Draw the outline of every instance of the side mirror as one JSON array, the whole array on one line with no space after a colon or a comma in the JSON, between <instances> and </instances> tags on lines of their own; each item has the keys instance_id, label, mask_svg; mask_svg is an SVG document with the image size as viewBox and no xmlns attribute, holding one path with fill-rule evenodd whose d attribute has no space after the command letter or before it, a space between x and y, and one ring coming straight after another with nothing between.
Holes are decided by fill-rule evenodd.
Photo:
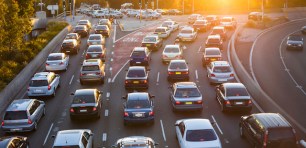
<instances>
[{"instance_id":1,"label":"side mirror","mask_svg":"<svg viewBox=\"0 0 306 148\"><path fill-rule=\"evenodd\" d=\"M75 95L73 92L69 95Z\"/></svg>"}]
</instances>

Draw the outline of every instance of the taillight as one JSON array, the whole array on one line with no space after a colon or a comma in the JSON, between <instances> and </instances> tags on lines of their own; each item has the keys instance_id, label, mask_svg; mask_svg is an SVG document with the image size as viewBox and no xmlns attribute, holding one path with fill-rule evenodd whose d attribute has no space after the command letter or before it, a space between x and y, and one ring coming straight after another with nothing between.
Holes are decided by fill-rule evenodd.
<instances>
[{"instance_id":1,"label":"taillight","mask_svg":"<svg viewBox=\"0 0 306 148\"><path fill-rule=\"evenodd\" d=\"M202 99L201 101L197 101L196 103L198 104L202 104Z\"/></svg>"},{"instance_id":2,"label":"taillight","mask_svg":"<svg viewBox=\"0 0 306 148\"><path fill-rule=\"evenodd\" d=\"M167 56L165 55L163 55L163 58L167 58Z\"/></svg>"},{"instance_id":3,"label":"taillight","mask_svg":"<svg viewBox=\"0 0 306 148\"><path fill-rule=\"evenodd\" d=\"M205 60L209 60L209 58L205 58Z\"/></svg>"},{"instance_id":4,"label":"taillight","mask_svg":"<svg viewBox=\"0 0 306 148\"><path fill-rule=\"evenodd\" d=\"M49 66L51 64L46 63L46 66Z\"/></svg>"},{"instance_id":5,"label":"taillight","mask_svg":"<svg viewBox=\"0 0 306 148\"><path fill-rule=\"evenodd\" d=\"M224 102L224 104L229 105L230 105L230 100L229 102L228 100Z\"/></svg>"},{"instance_id":6,"label":"taillight","mask_svg":"<svg viewBox=\"0 0 306 148\"><path fill-rule=\"evenodd\" d=\"M144 60L148 60L147 56L146 58L145 56Z\"/></svg>"},{"instance_id":7,"label":"taillight","mask_svg":"<svg viewBox=\"0 0 306 148\"><path fill-rule=\"evenodd\" d=\"M99 75L100 75L100 72L97 72L94 74Z\"/></svg>"},{"instance_id":8,"label":"taillight","mask_svg":"<svg viewBox=\"0 0 306 148\"><path fill-rule=\"evenodd\" d=\"M266 148L268 139L268 131L266 131L264 135L263 148Z\"/></svg>"},{"instance_id":9,"label":"taillight","mask_svg":"<svg viewBox=\"0 0 306 148\"><path fill-rule=\"evenodd\" d=\"M147 80L144 80L143 83L147 83Z\"/></svg>"},{"instance_id":10,"label":"taillight","mask_svg":"<svg viewBox=\"0 0 306 148\"><path fill-rule=\"evenodd\" d=\"M149 116L153 116L154 114L154 112L152 110L150 113L149 111Z\"/></svg>"},{"instance_id":11,"label":"taillight","mask_svg":"<svg viewBox=\"0 0 306 148\"><path fill-rule=\"evenodd\" d=\"M230 77L234 77L234 74L230 74Z\"/></svg>"},{"instance_id":12,"label":"taillight","mask_svg":"<svg viewBox=\"0 0 306 148\"><path fill-rule=\"evenodd\" d=\"M212 74L209 76L214 77L215 77L215 74Z\"/></svg>"},{"instance_id":13,"label":"taillight","mask_svg":"<svg viewBox=\"0 0 306 148\"><path fill-rule=\"evenodd\" d=\"M128 117L130 115L126 112L124 112L124 117Z\"/></svg>"},{"instance_id":14,"label":"taillight","mask_svg":"<svg viewBox=\"0 0 306 148\"><path fill-rule=\"evenodd\" d=\"M30 91L30 87L28 85L27 91Z\"/></svg>"},{"instance_id":15,"label":"taillight","mask_svg":"<svg viewBox=\"0 0 306 148\"><path fill-rule=\"evenodd\" d=\"M32 124L32 122L30 118L28 118L28 124Z\"/></svg>"},{"instance_id":16,"label":"taillight","mask_svg":"<svg viewBox=\"0 0 306 148\"><path fill-rule=\"evenodd\" d=\"M88 54L86 54L86 59L90 58L90 55Z\"/></svg>"},{"instance_id":17,"label":"taillight","mask_svg":"<svg viewBox=\"0 0 306 148\"><path fill-rule=\"evenodd\" d=\"M92 111L96 111L98 109L95 107L93 107Z\"/></svg>"},{"instance_id":18,"label":"taillight","mask_svg":"<svg viewBox=\"0 0 306 148\"><path fill-rule=\"evenodd\" d=\"M2 121L1 126L4 126L4 121Z\"/></svg>"},{"instance_id":19,"label":"taillight","mask_svg":"<svg viewBox=\"0 0 306 148\"><path fill-rule=\"evenodd\" d=\"M84 73L80 73L80 76L84 76L85 74Z\"/></svg>"},{"instance_id":20,"label":"taillight","mask_svg":"<svg viewBox=\"0 0 306 148\"><path fill-rule=\"evenodd\" d=\"M168 72L169 75L174 74L174 72Z\"/></svg>"},{"instance_id":21,"label":"taillight","mask_svg":"<svg viewBox=\"0 0 306 148\"><path fill-rule=\"evenodd\" d=\"M125 80L125 84L129 83L128 82L128 80Z\"/></svg>"},{"instance_id":22,"label":"taillight","mask_svg":"<svg viewBox=\"0 0 306 148\"><path fill-rule=\"evenodd\" d=\"M73 114L74 110L73 107L72 109L71 107L70 112L72 112Z\"/></svg>"},{"instance_id":23,"label":"taillight","mask_svg":"<svg viewBox=\"0 0 306 148\"><path fill-rule=\"evenodd\" d=\"M189 72L187 70L186 72L182 72L182 74L188 74Z\"/></svg>"},{"instance_id":24,"label":"taillight","mask_svg":"<svg viewBox=\"0 0 306 148\"><path fill-rule=\"evenodd\" d=\"M248 104L252 104L252 101L250 100L249 99Z\"/></svg>"},{"instance_id":25,"label":"taillight","mask_svg":"<svg viewBox=\"0 0 306 148\"><path fill-rule=\"evenodd\" d=\"M218 58L219 62L221 59L222 58Z\"/></svg>"},{"instance_id":26,"label":"taillight","mask_svg":"<svg viewBox=\"0 0 306 148\"><path fill-rule=\"evenodd\" d=\"M103 58L104 56L104 54L100 54L100 57Z\"/></svg>"},{"instance_id":27,"label":"taillight","mask_svg":"<svg viewBox=\"0 0 306 148\"><path fill-rule=\"evenodd\" d=\"M60 61L59 65L63 65L65 63L61 62Z\"/></svg>"},{"instance_id":28,"label":"taillight","mask_svg":"<svg viewBox=\"0 0 306 148\"><path fill-rule=\"evenodd\" d=\"M178 101L175 102L176 105L180 105L182 103Z\"/></svg>"},{"instance_id":29,"label":"taillight","mask_svg":"<svg viewBox=\"0 0 306 148\"><path fill-rule=\"evenodd\" d=\"M49 84L48 86L48 90L51 90L51 86Z\"/></svg>"}]
</instances>

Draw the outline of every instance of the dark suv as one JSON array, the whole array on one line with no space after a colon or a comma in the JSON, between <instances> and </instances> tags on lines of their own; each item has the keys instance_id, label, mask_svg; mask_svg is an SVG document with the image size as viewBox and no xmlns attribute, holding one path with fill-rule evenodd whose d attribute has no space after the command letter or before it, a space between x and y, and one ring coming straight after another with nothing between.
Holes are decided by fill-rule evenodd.
<instances>
[{"instance_id":1,"label":"dark suv","mask_svg":"<svg viewBox=\"0 0 306 148\"><path fill-rule=\"evenodd\" d=\"M295 131L288 121L281 115L277 113L256 113L258 114L254 114L247 116L242 116L239 124L240 130L240 136L245 138L250 142L253 147L278 148L297 148L298 146L298 142L296 138L296 133Z\"/></svg>"},{"instance_id":2,"label":"dark suv","mask_svg":"<svg viewBox=\"0 0 306 148\"><path fill-rule=\"evenodd\" d=\"M130 66L139 65L148 66L149 64L151 52L149 51L147 47L135 47L132 52L130 56Z\"/></svg>"},{"instance_id":3,"label":"dark suv","mask_svg":"<svg viewBox=\"0 0 306 148\"><path fill-rule=\"evenodd\" d=\"M205 47L207 48L208 47L217 47L221 50L223 50L223 42L221 38L221 36L217 35L209 35L205 43Z\"/></svg>"},{"instance_id":4,"label":"dark suv","mask_svg":"<svg viewBox=\"0 0 306 148\"><path fill-rule=\"evenodd\" d=\"M127 89L131 88L132 89L142 89L140 88L147 89L149 87L148 82L148 73L145 67L143 66L131 66L127 71L127 73L125 79L125 88Z\"/></svg>"},{"instance_id":5,"label":"dark suv","mask_svg":"<svg viewBox=\"0 0 306 148\"><path fill-rule=\"evenodd\" d=\"M67 39L65 40L64 40L61 46L61 52L64 53L68 53L66 54L71 53L77 54L80 49L80 43L79 45L76 39Z\"/></svg>"}]
</instances>

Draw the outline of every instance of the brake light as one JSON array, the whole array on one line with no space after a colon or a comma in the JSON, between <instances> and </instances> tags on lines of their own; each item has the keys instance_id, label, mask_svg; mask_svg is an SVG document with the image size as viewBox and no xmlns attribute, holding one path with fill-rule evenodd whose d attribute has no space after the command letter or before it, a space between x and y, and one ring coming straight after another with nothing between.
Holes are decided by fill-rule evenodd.
<instances>
[{"instance_id":1,"label":"brake light","mask_svg":"<svg viewBox=\"0 0 306 148\"><path fill-rule=\"evenodd\" d=\"M147 56L146 58L145 56L144 60L148 60Z\"/></svg>"},{"instance_id":2,"label":"brake light","mask_svg":"<svg viewBox=\"0 0 306 148\"><path fill-rule=\"evenodd\" d=\"M176 105L180 105L182 103L178 101L175 102Z\"/></svg>"},{"instance_id":3,"label":"brake light","mask_svg":"<svg viewBox=\"0 0 306 148\"><path fill-rule=\"evenodd\" d=\"M51 64L46 63L46 66L49 66Z\"/></svg>"},{"instance_id":4,"label":"brake light","mask_svg":"<svg viewBox=\"0 0 306 148\"><path fill-rule=\"evenodd\" d=\"M182 58L182 56L180 55L178 55L174 58Z\"/></svg>"},{"instance_id":5,"label":"brake light","mask_svg":"<svg viewBox=\"0 0 306 148\"><path fill-rule=\"evenodd\" d=\"M84 73L80 73L80 76L84 76L85 74Z\"/></svg>"},{"instance_id":6,"label":"brake light","mask_svg":"<svg viewBox=\"0 0 306 148\"><path fill-rule=\"evenodd\" d=\"M88 54L86 54L86 59L90 58L90 55Z\"/></svg>"},{"instance_id":7,"label":"brake light","mask_svg":"<svg viewBox=\"0 0 306 148\"><path fill-rule=\"evenodd\" d=\"M154 116L154 112L152 110L150 113L149 111L149 116Z\"/></svg>"},{"instance_id":8,"label":"brake light","mask_svg":"<svg viewBox=\"0 0 306 148\"><path fill-rule=\"evenodd\" d=\"M230 105L230 100L229 102L228 100L224 102L226 105Z\"/></svg>"},{"instance_id":9,"label":"brake light","mask_svg":"<svg viewBox=\"0 0 306 148\"><path fill-rule=\"evenodd\" d=\"M104 54L100 54L100 57L103 58L104 56Z\"/></svg>"},{"instance_id":10,"label":"brake light","mask_svg":"<svg viewBox=\"0 0 306 148\"><path fill-rule=\"evenodd\" d=\"M28 118L28 124L32 124L32 122L30 118Z\"/></svg>"},{"instance_id":11,"label":"brake light","mask_svg":"<svg viewBox=\"0 0 306 148\"><path fill-rule=\"evenodd\" d=\"M129 83L128 82L128 80L125 80L125 84Z\"/></svg>"},{"instance_id":12,"label":"brake light","mask_svg":"<svg viewBox=\"0 0 306 148\"><path fill-rule=\"evenodd\" d=\"M266 148L268 139L268 131L266 131L264 137L263 147Z\"/></svg>"},{"instance_id":13,"label":"brake light","mask_svg":"<svg viewBox=\"0 0 306 148\"><path fill-rule=\"evenodd\" d=\"M48 86L48 90L51 90L51 86L49 84Z\"/></svg>"},{"instance_id":14,"label":"brake light","mask_svg":"<svg viewBox=\"0 0 306 148\"><path fill-rule=\"evenodd\" d=\"M209 60L209 58L205 58L205 60Z\"/></svg>"},{"instance_id":15,"label":"brake light","mask_svg":"<svg viewBox=\"0 0 306 148\"><path fill-rule=\"evenodd\" d=\"M96 111L98 109L95 107L93 107L92 111Z\"/></svg>"},{"instance_id":16,"label":"brake light","mask_svg":"<svg viewBox=\"0 0 306 148\"><path fill-rule=\"evenodd\" d=\"M130 115L126 112L124 112L124 117L128 117Z\"/></svg>"},{"instance_id":17,"label":"brake light","mask_svg":"<svg viewBox=\"0 0 306 148\"><path fill-rule=\"evenodd\" d=\"M219 62L221 59L222 58L218 58Z\"/></svg>"},{"instance_id":18,"label":"brake light","mask_svg":"<svg viewBox=\"0 0 306 148\"><path fill-rule=\"evenodd\" d=\"M167 58L169 56L163 55L163 58Z\"/></svg>"},{"instance_id":19,"label":"brake light","mask_svg":"<svg viewBox=\"0 0 306 148\"><path fill-rule=\"evenodd\" d=\"M147 80L144 80L143 83L147 83Z\"/></svg>"},{"instance_id":20,"label":"brake light","mask_svg":"<svg viewBox=\"0 0 306 148\"><path fill-rule=\"evenodd\" d=\"M59 65L63 65L65 63L61 62L60 61Z\"/></svg>"},{"instance_id":21,"label":"brake light","mask_svg":"<svg viewBox=\"0 0 306 148\"><path fill-rule=\"evenodd\" d=\"M197 101L196 103L198 104L202 104L202 99L201 101Z\"/></svg>"},{"instance_id":22,"label":"brake light","mask_svg":"<svg viewBox=\"0 0 306 148\"><path fill-rule=\"evenodd\" d=\"M252 101L250 100L249 99L248 104L252 104Z\"/></svg>"},{"instance_id":23,"label":"brake light","mask_svg":"<svg viewBox=\"0 0 306 148\"><path fill-rule=\"evenodd\" d=\"M4 126L4 121L2 121L1 125Z\"/></svg>"},{"instance_id":24,"label":"brake light","mask_svg":"<svg viewBox=\"0 0 306 148\"><path fill-rule=\"evenodd\" d=\"M230 77L234 77L234 74L230 74Z\"/></svg>"},{"instance_id":25,"label":"brake light","mask_svg":"<svg viewBox=\"0 0 306 148\"><path fill-rule=\"evenodd\" d=\"M215 74L212 74L209 76L214 77L215 77Z\"/></svg>"},{"instance_id":26,"label":"brake light","mask_svg":"<svg viewBox=\"0 0 306 148\"><path fill-rule=\"evenodd\" d=\"M182 72L182 74L188 74L190 72L186 71L188 72Z\"/></svg>"},{"instance_id":27,"label":"brake light","mask_svg":"<svg viewBox=\"0 0 306 148\"><path fill-rule=\"evenodd\" d=\"M96 72L96 75L100 75L100 72Z\"/></svg>"},{"instance_id":28,"label":"brake light","mask_svg":"<svg viewBox=\"0 0 306 148\"><path fill-rule=\"evenodd\" d=\"M174 74L174 72L168 72L169 75Z\"/></svg>"},{"instance_id":29,"label":"brake light","mask_svg":"<svg viewBox=\"0 0 306 148\"><path fill-rule=\"evenodd\" d=\"M72 109L71 107L70 112L72 112L73 114L74 110L73 107Z\"/></svg>"}]
</instances>

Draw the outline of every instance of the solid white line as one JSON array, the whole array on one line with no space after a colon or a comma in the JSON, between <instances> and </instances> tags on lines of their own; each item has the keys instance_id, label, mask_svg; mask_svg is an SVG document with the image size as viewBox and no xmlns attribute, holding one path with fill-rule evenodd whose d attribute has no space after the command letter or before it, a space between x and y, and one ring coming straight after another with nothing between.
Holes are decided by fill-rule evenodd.
<instances>
[{"instance_id":1,"label":"solid white line","mask_svg":"<svg viewBox=\"0 0 306 148\"><path fill-rule=\"evenodd\" d=\"M108 83L112 82L111 81L111 78L108 78Z\"/></svg>"},{"instance_id":2,"label":"solid white line","mask_svg":"<svg viewBox=\"0 0 306 148\"><path fill-rule=\"evenodd\" d=\"M112 47L113 47L114 49L115 45L114 43Z\"/></svg>"},{"instance_id":3,"label":"solid white line","mask_svg":"<svg viewBox=\"0 0 306 148\"><path fill-rule=\"evenodd\" d=\"M160 123L161 127L164 140L166 143L166 138L164 129L162 120L160 120Z\"/></svg>"},{"instance_id":4,"label":"solid white line","mask_svg":"<svg viewBox=\"0 0 306 148\"><path fill-rule=\"evenodd\" d=\"M110 97L110 92L107 92L106 96L107 98Z\"/></svg>"},{"instance_id":5,"label":"solid white line","mask_svg":"<svg viewBox=\"0 0 306 148\"><path fill-rule=\"evenodd\" d=\"M111 58L110 60L112 63L113 59L113 58Z\"/></svg>"},{"instance_id":6,"label":"solid white line","mask_svg":"<svg viewBox=\"0 0 306 148\"><path fill-rule=\"evenodd\" d=\"M69 84L70 86L74 78L74 75L72 75L71 80L70 80Z\"/></svg>"},{"instance_id":7,"label":"solid white line","mask_svg":"<svg viewBox=\"0 0 306 148\"><path fill-rule=\"evenodd\" d=\"M116 35L116 26L115 24L114 29L113 41L113 45L115 43Z\"/></svg>"},{"instance_id":8,"label":"solid white line","mask_svg":"<svg viewBox=\"0 0 306 148\"><path fill-rule=\"evenodd\" d=\"M223 133L221 129L218 124L213 115L211 115L212 118L219 131L221 134L222 136L223 134Z\"/></svg>"},{"instance_id":9,"label":"solid white line","mask_svg":"<svg viewBox=\"0 0 306 148\"><path fill-rule=\"evenodd\" d=\"M112 50L111 54L113 55L114 53Z\"/></svg>"},{"instance_id":10,"label":"solid white line","mask_svg":"<svg viewBox=\"0 0 306 148\"><path fill-rule=\"evenodd\" d=\"M105 133L104 132L102 136L102 140L104 143L107 139L107 134Z\"/></svg>"},{"instance_id":11,"label":"solid white line","mask_svg":"<svg viewBox=\"0 0 306 148\"><path fill-rule=\"evenodd\" d=\"M112 81L113 83L120 72L121 72L124 67L128 64L129 60L126 61L126 62L120 69L113 78Z\"/></svg>"},{"instance_id":12,"label":"solid white line","mask_svg":"<svg viewBox=\"0 0 306 148\"><path fill-rule=\"evenodd\" d=\"M198 74L197 70L195 70L196 80L198 80Z\"/></svg>"},{"instance_id":13,"label":"solid white line","mask_svg":"<svg viewBox=\"0 0 306 148\"><path fill-rule=\"evenodd\" d=\"M159 82L160 72L158 72L157 77L157 84Z\"/></svg>"},{"instance_id":14,"label":"solid white line","mask_svg":"<svg viewBox=\"0 0 306 148\"><path fill-rule=\"evenodd\" d=\"M43 145L44 146L47 140L53 126L53 123L52 123L45 138Z\"/></svg>"},{"instance_id":15,"label":"solid white line","mask_svg":"<svg viewBox=\"0 0 306 148\"><path fill-rule=\"evenodd\" d=\"M200 46L198 50L198 53L202 52L201 51L202 46Z\"/></svg>"},{"instance_id":16,"label":"solid white line","mask_svg":"<svg viewBox=\"0 0 306 148\"><path fill-rule=\"evenodd\" d=\"M106 109L105 112L105 117L107 117L109 113L109 110Z\"/></svg>"}]
</instances>

